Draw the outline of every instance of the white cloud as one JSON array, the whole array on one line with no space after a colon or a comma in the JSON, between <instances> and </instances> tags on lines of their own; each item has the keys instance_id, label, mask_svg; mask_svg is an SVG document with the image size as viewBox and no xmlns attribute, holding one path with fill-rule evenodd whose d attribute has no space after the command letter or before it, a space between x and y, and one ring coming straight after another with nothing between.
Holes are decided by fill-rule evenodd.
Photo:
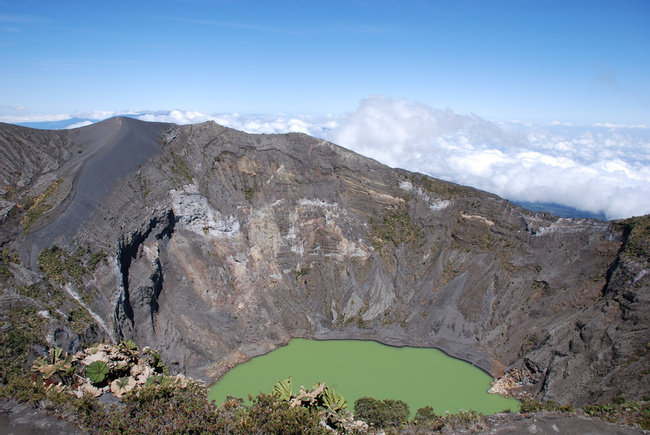
<instances>
[{"instance_id":1,"label":"white cloud","mask_svg":"<svg viewBox=\"0 0 650 435\"><path fill-rule=\"evenodd\" d=\"M80 121L82 122L75 123L65 127L65 129L72 129L79 128L93 124L93 121Z\"/></svg>"},{"instance_id":2,"label":"white cloud","mask_svg":"<svg viewBox=\"0 0 650 435\"><path fill-rule=\"evenodd\" d=\"M107 111L96 110L89 112L80 112L74 113L74 118L81 118L95 120L101 120L116 116L120 114L128 114L129 112L118 113L113 111Z\"/></svg>"},{"instance_id":3,"label":"white cloud","mask_svg":"<svg viewBox=\"0 0 650 435\"><path fill-rule=\"evenodd\" d=\"M650 128L646 125L644 124L632 125L621 124L603 123L598 123L594 125L597 127L619 128L635 128L646 129Z\"/></svg>"},{"instance_id":4,"label":"white cloud","mask_svg":"<svg viewBox=\"0 0 650 435\"><path fill-rule=\"evenodd\" d=\"M71 118L71 116L67 114L29 114L27 115L14 115L0 116L0 122L11 123L15 124L19 123L36 122L59 121L66 120Z\"/></svg>"},{"instance_id":5,"label":"white cloud","mask_svg":"<svg viewBox=\"0 0 650 435\"><path fill-rule=\"evenodd\" d=\"M322 135L322 133L337 126L336 117L330 116L317 117L309 116L295 116L289 117L283 114L271 115L247 115L243 116L237 113L215 114L207 114L198 112L174 110L170 112L155 112L143 114L136 117L143 121L170 122L182 125L209 121L213 121L221 125L250 133L257 134L265 133L270 134L277 133L298 132L316 136Z\"/></svg>"},{"instance_id":6,"label":"white cloud","mask_svg":"<svg viewBox=\"0 0 650 435\"><path fill-rule=\"evenodd\" d=\"M558 123L542 126L533 126L516 123L502 123L498 125L474 115L459 115L450 110L436 110L418 103L374 96L361 102L357 110L339 122L339 126L326 134L329 140L390 165L429 174L435 177L483 189L515 201L552 202L596 213L603 212L609 218L620 218L650 213L650 133L641 127L613 126L577 127Z\"/></svg>"},{"instance_id":7,"label":"white cloud","mask_svg":"<svg viewBox=\"0 0 650 435\"><path fill-rule=\"evenodd\" d=\"M190 111L184 111L174 110L170 112L160 112L148 113L136 116L136 118L145 121L175 123L181 125L198 123L212 120L211 115L206 115L200 112Z\"/></svg>"}]
</instances>

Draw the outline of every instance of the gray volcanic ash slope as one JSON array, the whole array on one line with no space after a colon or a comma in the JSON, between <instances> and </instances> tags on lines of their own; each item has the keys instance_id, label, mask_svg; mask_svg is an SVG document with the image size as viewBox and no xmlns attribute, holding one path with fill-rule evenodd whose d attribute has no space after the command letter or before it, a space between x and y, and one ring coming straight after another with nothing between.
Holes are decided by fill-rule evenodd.
<instances>
[{"instance_id":1,"label":"gray volcanic ash slope","mask_svg":"<svg viewBox=\"0 0 650 435\"><path fill-rule=\"evenodd\" d=\"M126 118L116 118L73 131L41 131L7 125L0 125L1 238L3 245L3 290L0 307L6 315L17 306L42 311L43 345L60 345L71 350L87 341L128 338L157 349L178 370L206 379L219 376L235 364L279 346L293 337L370 339L393 345L436 347L475 364L496 377L505 373L537 397L578 404L608 399L623 390L631 399L648 393L649 331L648 217L616 222L561 218L525 210L491 194L386 166L327 142L303 134L251 135L210 123L182 126L146 123ZM58 291L66 301L54 308L44 295Z\"/></svg>"}]
</instances>

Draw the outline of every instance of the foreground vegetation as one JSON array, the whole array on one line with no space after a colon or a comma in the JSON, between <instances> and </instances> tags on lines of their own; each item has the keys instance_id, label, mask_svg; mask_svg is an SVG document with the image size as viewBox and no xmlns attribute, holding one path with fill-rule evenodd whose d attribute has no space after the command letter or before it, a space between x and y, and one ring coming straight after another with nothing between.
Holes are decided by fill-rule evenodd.
<instances>
[{"instance_id":1,"label":"foreground vegetation","mask_svg":"<svg viewBox=\"0 0 650 435\"><path fill-rule=\"evenodd\" d=\"M60 417L73 421L90 434L204 434L211 433L234 434L320 434L337 433L346 434L399 433L421 434L460 431L476 432L489 429L488 417L470 410L451 414L437 415L430 406L418 409L412 418L408 403L397 400L362 397L354 403L354 414L348 410L348 402L331 387L319 382L310 389L302 387L295 394L291 377L276 383L271 392L250 397L248 402L232 397L220 405L208 399L208 388L201 382L181 375L171 376L156 351L147 348L139 349L133 341L125 341L117 345L102 344L90 347L74 355L67 355L60 349L50 349L46 355L36 359L29 374L16 371L5 374L0 390L0 396L34 404L51 410ZM583 414L612 422L633 424L650 430L650 401L640 403L627 401L620 394L610 404L586 406ZM521 414L545 411L575 412L570 405L561 405L551 401L541 403L527 397L522 401Z\"/></svg>"}]
</instances>

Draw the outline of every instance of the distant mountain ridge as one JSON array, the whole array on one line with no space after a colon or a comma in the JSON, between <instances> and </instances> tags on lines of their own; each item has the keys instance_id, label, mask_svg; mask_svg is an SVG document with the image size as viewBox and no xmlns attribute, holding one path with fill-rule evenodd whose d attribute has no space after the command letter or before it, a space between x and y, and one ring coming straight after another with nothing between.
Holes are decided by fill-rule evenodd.
<instances>
[{"instance_id":1,"label":"distant mountain ridge","mask_svg":"<svg viewBox=\"0 0 650 435\"><path fill-rule=\"evenodd\" d=\"M543 211L555 214L555 216L577 218L585 218L603 220L607 220L605 213L595 213L585 210L581 210L568 206L554 203L542 202L512 201L523 207L536 212ZM21 126L38 129L49 130L54 130L67 129L85 123L92 124L100 121L96 119L84 118L70 118L65 120L57 121L25 122L15 124ZM142 114L123 115L138 119Z\"/></svg>"},{"instance_id":2,"label":"distant mountain ridge","mask_svg":"<svg viewBox=\"0 0 650 435\"><path fill-rule=\"evenodd\" d=\"M212 380L238 363L281 345L293 337L373 339L390 345L435 347L478 366L494 376L510 374L512 391L527 391L537 397L578 404L609 399L622 390L632 399L647 393L648 387L638 379L650 362L646 346L649 326L648 217L612 222L565 218L529 211L492 194L399 169L392 169L336 145L304 134L252 135L209 123L182 126L116 117L81 129L49 131L0 124L1 240L5 265L0 309L7 313L16 306L33 307L33 312L61 312L42 321L43 342L73 350L88 341L126 339L158 349L175 370Z\"/></svg>"},{"instance_id":3,"label":"distant mountain ridge","mask_svg":"<svg viewBox=\"0 0 650 435\"><path fill-rule=\"evenodd\" d=\"M16 123L16 125L31 128L43 130L58 130L67 129L82 123L92 124L97 122L97 120L85 118L69 118L64 120L52 121L26 122Z\"/></svg>"},{"instance_id":4,"label":"distant mountain ridge","mask_svg":"<svg viewBox=\"0 0 650 435\"><path fill-rule=\"evenodd\" d=\"M608 220L604 213L595 213L566 206L561 204L540 202L512 201L525 208L535 212L548 212L560 217L597 219L598 220L604 221Z\"/></svg>"}]
</instances>

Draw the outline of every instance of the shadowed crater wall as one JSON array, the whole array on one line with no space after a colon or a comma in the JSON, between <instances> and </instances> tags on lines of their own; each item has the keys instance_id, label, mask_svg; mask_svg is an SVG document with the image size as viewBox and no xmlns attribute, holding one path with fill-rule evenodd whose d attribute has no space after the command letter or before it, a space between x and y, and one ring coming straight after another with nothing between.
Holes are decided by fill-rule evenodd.
<instances>
[{"instance_id":1,"label":"shadowed crater wall","mask_svg":"<svg viewBox=\"0 0 650 435\"><path fill-rule=\"evenodd\" d=\"M81 245L106 252L109 259L81 282L66 283L80 293L95 292L88 308L103 322L106 339L128 338L157 349L175 369L207 380L214 379L236 364L280 346L293 337L324 339L345 338L376 340L390 345L435 347L474 364L496 377L509 372L523 389L541 397L578 404L610 397L624 389L631 397L649 389L643 367L647 367L648 307L647 240L647 218L617 222L562 218L523 209L495 195L386 166L325 141L301 134L251 135L211 123L183 126L152 124L119 118L71 132L43 132L3 125L0 137L5 147L19 154L16 138L34 148L29 180L11 174L27 171L19 162L2 167L3 183L15 187L4 191L5 242L21 250L24 262L32 266L41 249L55 243L71 252ZM26 233L19 224L27 211L19 207L25 197L43 191L55 180L68 189L59 201ZM94 150L92 158L74 163L75 150L82 145Z\"/></svg>"}]
</instances>

